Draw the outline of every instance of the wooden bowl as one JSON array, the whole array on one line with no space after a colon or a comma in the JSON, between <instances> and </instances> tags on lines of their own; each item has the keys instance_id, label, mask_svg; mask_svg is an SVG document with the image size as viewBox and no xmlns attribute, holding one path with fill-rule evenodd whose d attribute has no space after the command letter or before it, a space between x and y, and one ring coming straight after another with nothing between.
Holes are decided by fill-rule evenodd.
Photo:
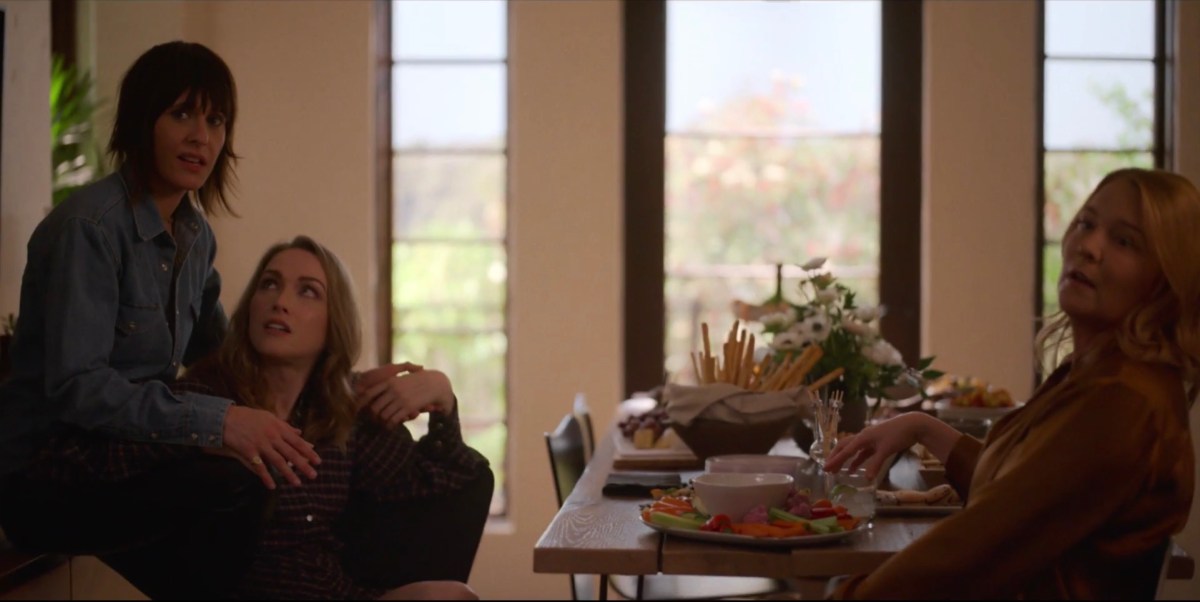
<instances>
[{"instance_id":1,"label":"wooden bowl","mask_svg":"<svg viewBox=\"0 0 1200 602\"><path fill-rule=\"evenodd\" d=\"M769 452L795 421L795 417L790 415L775 420L750 424L742 424L698 418L686 426L675 424L671 425L678 436L700 460L713 456L732 454L764 454Z\"/></svg>"}]
</instances>

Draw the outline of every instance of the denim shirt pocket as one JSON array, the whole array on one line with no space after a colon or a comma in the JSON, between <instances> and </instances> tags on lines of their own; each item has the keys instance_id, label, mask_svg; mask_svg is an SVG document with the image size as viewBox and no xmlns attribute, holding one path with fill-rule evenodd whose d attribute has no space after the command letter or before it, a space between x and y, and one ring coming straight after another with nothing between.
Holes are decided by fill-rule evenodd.
<instances>
[{"instance_id":1,"label":"denim shirt pocket","mask_svg":"<svg viewBox=\"0 0 1200 602\"><path fill-rule=\"evenodd\" d=\"M135 380L157 376L172 360L172 340L162 308L156 304L142 305L121 303L118 308L116 330L109 364L128 378Z\"/></svg>"}]
</instances>

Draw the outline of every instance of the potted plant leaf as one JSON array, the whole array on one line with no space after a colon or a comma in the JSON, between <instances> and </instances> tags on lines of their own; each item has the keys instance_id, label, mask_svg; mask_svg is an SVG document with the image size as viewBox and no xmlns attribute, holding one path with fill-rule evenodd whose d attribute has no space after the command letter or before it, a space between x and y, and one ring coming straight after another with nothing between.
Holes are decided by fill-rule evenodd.
<instances>
[{"instance_id":1,"label":"potted plant leaf","mask_svg":"<svg viewBox=\"0 0 1200 602\"><path fill-rule=\"evenodd\" d=\"M65 63L61 56L53 56L49 98L51 112L52 160L52 206L56 206L74 191L104 175L104 164L100 150L94 139L92 119L100 103L93 99L94 80L88 73Z\"/></svg>"}]
</instances>

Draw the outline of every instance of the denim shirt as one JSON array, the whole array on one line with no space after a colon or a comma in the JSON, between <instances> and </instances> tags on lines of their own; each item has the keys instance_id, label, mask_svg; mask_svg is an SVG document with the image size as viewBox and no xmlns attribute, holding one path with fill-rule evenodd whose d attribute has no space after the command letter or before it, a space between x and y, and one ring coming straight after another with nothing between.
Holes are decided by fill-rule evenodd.
<instances>
[{"instance_id":1,"label":"denim shirt","mask_svg":"<svg viewBox=\"0 0 1200 602\"><path fill-rule=\"evenodd\" d=\"M0 477L23 469L49 437L73 427L130 440L219 447L223 444L223 422L231 400L193 393L173 394L168 387L181 368L215 349L228 324L219 300L220 278L213 266L216 249L211 226L186 198L174 213L176 238L171 238L150 195L133 203L124 177L118 172L82 189L61 203L39 224L29 240L21 290L18 320L12 343L12 370L9 381L0 386ZM173 299L171 289L174 270L178 271ZM177 244L180 260L176 268Z\"/></svg>"}]
</instances>

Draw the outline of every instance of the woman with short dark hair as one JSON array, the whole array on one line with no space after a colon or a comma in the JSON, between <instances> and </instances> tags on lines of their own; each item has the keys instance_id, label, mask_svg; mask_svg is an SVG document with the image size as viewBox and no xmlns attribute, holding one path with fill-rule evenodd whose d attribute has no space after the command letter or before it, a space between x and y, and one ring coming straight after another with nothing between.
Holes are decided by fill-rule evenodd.
<instances>
[{"instance_id":1,"label":"woman with short dark hair","mask_svg":"<svg viewBox=\"0 0 1200 602\"><path fill-rule=\"evenodd\" d=\"M220 57L200 44L177 41L154 46L139 58L124 75L109 150L119 170L71 195L49 213L31 235L22 286L19 319L12 344L12 373L0 392L0 526L18 547L33 552L97 554L151 597L218 596L228 590L245 565L275 483L265 465L257 464L253 474L225 456L200 454L115 483L76 481L56 473L71 450L54 442L82 433L124 440L168 443L168 447L213 450L245 460L261 456L289 482L299 484L298 474L313 477L319 458L297 430L267 411L235 406L226 398L170 391L180 369L216 349L228 323L219 301L220 278L213 264L217 246L205 214L228 209L235 156L232 145L237 113L236 89L231 71Z\"/></svg>"}]
</instances>

